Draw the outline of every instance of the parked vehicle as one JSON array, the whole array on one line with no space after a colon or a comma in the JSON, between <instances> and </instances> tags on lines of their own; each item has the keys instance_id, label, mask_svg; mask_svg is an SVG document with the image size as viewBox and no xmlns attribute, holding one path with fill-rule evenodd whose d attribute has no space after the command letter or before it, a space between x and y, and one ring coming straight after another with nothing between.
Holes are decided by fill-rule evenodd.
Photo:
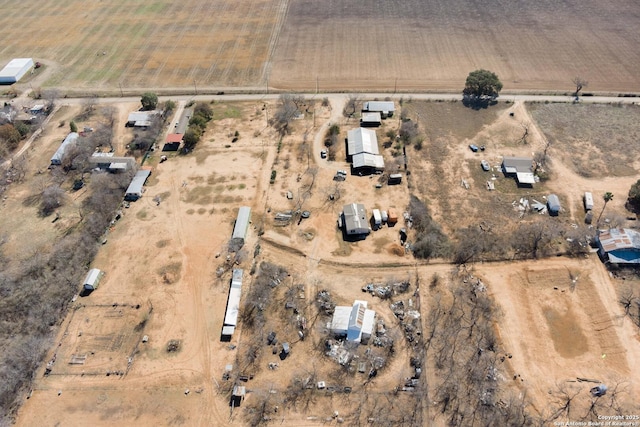
<instances>
[{"instance_id":1,"label":"parked vehicle","mask_svg":"<svg viewBox=\"0 0 640 427\"><path fill-rule=\"evenodd\" d=\"M479 151L479 147L473 144L470 144L469 147L472 152L477 152Z\"/></svg>"},{"instance_id":2,"label":"parked vehicle","mask_svg":"<svg viewBox=\"0 0 640 427\"><path fill-rule=\"evenodd\" d=\"M489 171L491 169L490 165L486 160L482 160L481 162L481 166L484 171Z\"/></svg>"}]
</instances>

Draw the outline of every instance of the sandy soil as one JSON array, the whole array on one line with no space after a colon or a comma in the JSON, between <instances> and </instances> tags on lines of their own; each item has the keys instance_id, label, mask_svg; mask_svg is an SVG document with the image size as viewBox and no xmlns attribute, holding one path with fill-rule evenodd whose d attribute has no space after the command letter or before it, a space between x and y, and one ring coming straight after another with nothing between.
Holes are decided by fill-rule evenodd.
<instances>
[{"instance_id":1,"label":"sandy soil","mask_svg":"<svg viewBox=\"0 0 640 427\"><path fill-rule=\"evenodd\" d=\"M294 132L281 140L265 124L264 103L213 104L215 119L193 155L172 157L160 165L156 152L147 163L155 168L142 198L121 211L124 217L113 226L93 265L107 272L99 288L88 297L77 299L62 326L47 360L57 357L50 376L43 377L44 367L37 373L32 392L19 412L18 426L45 425L245 425L243 408L231 411L222 374L226 364L235 364L249 335L241 325L230 344L219 341L231 272L226 250L238 206L252 206L252 223L240 266L249 272L256 244L261 244L260 259L284 266L290 275L274 296L279 305L286 285L303 284L304 293L295 300L302 305L312 304L317 291L327 289L338 303L349 304L355 299L365 299L390 326L395 322L388 303L360 291L363 284L420 278L423 284L435 273L447 274L451 265L418 263L407 254L392 255L401 224L376 230L364 241L345 243L334 225L342 204L361 200L368 208L396 206L400 212L408 205L409 189L406 184L375 189L376 177L349 176L338 187L341 199L331 204L327 194L337 192L332 176L337 169L347 169L345 161L318 160L319 145L329 123L338 123L344 131L354 124L343 122L336 104L326 109L310 102L304 119L293 122ZM613 282L595 255L579 260L562 258L533 262L484 264L474 267L503 311L497 325L506 351L512 354L504 383L524 390L542 415L558 383L584 376L610 383L625 381L627 402L639 393L640 376L632 369L640 359L638 333L620 313ZM325 363L320 350L326 327L323 318L315 319L309 339L299 341L290 312L282 311L270 321L292 345L292 355L284 361L264 350L255 378L246 383L248 394L244 407L272 395L275 403L286 391L293 377L315 371L320 378L336 381L332 363ZM407 345L401 339L388 367L366 387L361 373L347 379L354 386L352 395L315 393L310 405L281 410L276 417L283 426L318 425L337 411L347 416L363 405L367 395L383 399L410 372ZM458 141L451 149L463 159L450 165L460 170L478 160L463 148L472 141L517 135L518 123L511 123L508 108L497 113L494 121ZM294 209L310 210L311 218L282 227L275 226L274 213ZM422 285L418 294L401 297L416 304L429 297L428 287ZM566 169L554 168L558 182L574 178ZM513 149L513 153L525 153L541 142L534 136L530 146ZM68 364L72 355L86 355L85 365ZM166 352L169 341L178 340L179 351ZM526 114L521 104L512 105L518 116ZM277 370L268 370L267 362L281 363ZM274 184L269 184L271 170L278 171ZM48 144L65 132L56 130ZM118 109L120 118L127 112L127 106ZM236 130L240 136L238 142L231 142ZM294 194L293 201L286 198L287 190ZM245 284L250 287L250 276L245 274ZM579 279L572 285L569 274ZM127 134L117 133L123 143Z\"/></svg>"}]
</instances>

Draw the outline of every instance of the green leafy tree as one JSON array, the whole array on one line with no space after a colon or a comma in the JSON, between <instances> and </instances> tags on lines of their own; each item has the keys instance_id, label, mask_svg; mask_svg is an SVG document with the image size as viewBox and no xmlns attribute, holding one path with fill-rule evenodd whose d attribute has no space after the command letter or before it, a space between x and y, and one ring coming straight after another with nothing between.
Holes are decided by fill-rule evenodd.
<instances>
[{"instance_id":1,"label":"green leafy tree","mask_svg":"<svg viewBox=\"0 0 640 427\"><path fill-rule=\"evenodd\" d=\"M640 210L640 180L639 180L631 186L628 196L628 200L629 204L636 212Z\"/></svg>"},{"instance_id":2,"label":"green leafy tree","mask_svg":"<svg viewBox=\"0 0 640 427\"><path fill-rule=\"evenodd\" d=\"M187 129L183 137L184 148L189 150L193 149L200 139L202 135L202 132L199 127L192 126Z\"/></svg>"},{"instance_id":3,"label":"green leafy tree","mask_svg":"<svg viewBox=\"0 0 640 427\"><path fill-rule=\"evenodd\" d=\"M466 80L465 87L463 91L463 96L477 99L490 98L496 98L501 90L503 86L497 75L489 70L480 69L470 72Z\"/></svg>"},{"instance_id":4,"label":"green leafy tree","mask_svg":"<svg viewBox=\"0 0 640 427\"><path fill-rule=\"evenodd\" d=\"M153 110L155 110L158 104L158 98L156 94L155 93L147 92L142 95L141 99L142 109L146 111Z\"/></svg>"},{"instance_id":5,"label":"green leafy tree","mask_svg":"<svg viewBox=\"0 0 640 427\"><path fill-rule=\"evenodd\" d=\"M72 121L69 123L70 127L70 132L78 132L78 130L77 126L74 121Z\"/></svg>"}]
</instances>

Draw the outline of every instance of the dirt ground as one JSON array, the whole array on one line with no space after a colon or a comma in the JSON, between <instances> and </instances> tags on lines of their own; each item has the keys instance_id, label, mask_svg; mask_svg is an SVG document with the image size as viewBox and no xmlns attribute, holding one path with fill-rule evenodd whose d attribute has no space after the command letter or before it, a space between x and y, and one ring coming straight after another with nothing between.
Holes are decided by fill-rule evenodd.
<instances>
[{"instance_id":1,"label":"dirt ground","mask_svg":"<svg viewBox=\"0 0 640 427\"><path fill-rule=\"evenodd\" d=\"M279 311L272 322L282 328L281 336L292 342L292 355L283 361L263 349L255 377L246 383L248 395L241 407L231 411L222 375L226 364L236 364L250 334L241 324L230 343L220 341L231 271L227 248L238 206L252 207L252 222L239 264L245 271L244 287L252 286L249 272L259 243L258 261L270 261L287 269L289 276L276 292L278 304L287 285L303 284L304 291L296 302L309 306L319 290L327 289L339 304L350 305L354 299L364 299L388 325L396 325L389 304L360 290L365 283L410 280L413 294L400 297L415 304L430 297L428 286L414 284L427 282L434 273L447 274L452 265L420 263L397 247L399 225L374 231L365 241L345 243L335 224L342 204L359 201L369 209L395 207L402 213L408 203L410 190L405 179L402 185L376 187L377 177L349 176L336 187L334 172L349 167L341 158L331 162L318 158L327 125L339 124L342 133L358 125L341 117L343 97L324 107L309 100L303 118L292 123L293 133L281 139L264 122L275 106L258 102L212 104L214 119L195 151L187 156L172 155L160 165L158 151L145 164L154 167L143 197L123 210L92 266L107 272L96 291L74 303L57 336L47 361L57 356L50 375L43 377L44 366L36 375L32 390L19 412L17 425L224 425L246 425L244 408L261 401L278 403L294 377L314 372L329 383L338 383L332 365L319 350L327 329L322 317L314 320L310 339L300 341L291 325L292 312ZM640 377L633 369L640 360L639 333L623 315L615 293L616 284L593 253L583 259L554 258L549 260L475 265L475 274L483 279L502 311L497 327L505 350L512 354L503 384L525 391L536 411L543 415L559 383L586 376L610 384L620 381L626 388L620 399L637 405ZM335 410L349 423L358 411L376 407L369 399L389 399L394 388L411 375L408 345L399 338L396 353L382 373L365 386L363 373L340 379L353 387L351 395L314 391L308 406L284 407L271 419L286 426L336 424ZM521 124L512 118L529 117L524 104L508 104L481 113L484 117L466 130L443 133L442 140L451 143L451 187L461 201L468 190L457 190L461 174L477 185L469 191L477 197L485 191L475 169L480 158L465 146L483 140L496 162L500 151L523 155L539 146L543 138L535 126L528 146L514 144ZM554 178L544 185L565 196L586 188L624 194L632 178L586 179L553 163ZM310 210L311 218L277 227L274 213L295 209ZM64 131L51 128L48 143L33 148L43 160ZM504 184L502 202L510 205L517 192ZM457 208L433 205L439 219L447 209L468 209L463 200ZM462 214L446 224L452 229L464 225ZM614 198L606 210L620 210L622 201ZM69 364L73 356L87 356L83 364ZM132 136L118 132L118 147ZM385 131L398 125L395 118L384 124ZM423 180L429 184L429 165L425 162ZM445 105L427 102L424 112ZM435 121L431 138L440 138ZM176 343L177 351L167 352L169 342ZM118 108L121 121L129 106ZM277 370L267 369L268 362L280 364ZM339 200L331 203L328 194L339 194ZM277 172L274 184L269 184L272 169ZM390 165L394 159L385 151L385 159ZM420 169L410 164L414 178ZM421 190L417 180L411 191Z\"/></svg>"},{"instance_id":2,"label":"dirt ground","mask_svg":"<svg viewBox=\"0 0 640 427\"><path fill-rule=\"evenodd\" d=\"M518 2L482 4L467 0L419 2L391 1L373 3L326 1L253 0L240 2L188 0L178 3L161 0L99 2L26 0L17 5L5 0L0 3L5 11L0 19L0 38L10 41L0 49L0 57L3 62L15 57L33 57L56 69L47 85L80 91L125 90L156 88L201 91L235 86L303 91L358 90L404 91L421 90L461 90L468 72L481 67L498 73L507 90L572 92L572 79L579 75L590 82L587 91L626 92L640 90L637 68L639 63L637 4L633 0L616 1Z\"/></svg>"}]
</instances>

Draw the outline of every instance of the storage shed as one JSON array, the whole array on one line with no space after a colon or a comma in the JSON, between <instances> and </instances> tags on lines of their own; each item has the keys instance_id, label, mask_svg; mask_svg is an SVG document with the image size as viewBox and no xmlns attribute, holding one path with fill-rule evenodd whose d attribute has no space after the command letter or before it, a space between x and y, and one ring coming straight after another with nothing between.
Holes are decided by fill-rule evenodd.
<instances>
[{"instance_id":1,"label":"storage shed","mask_svg":"<svg viewBox=\"0 0 640 427\"><path fill-rule=\"evenodd\" d=\"M535 179L533 171L533 159L529 158L513 157L504 157L502 164L503 173L508 177L514 177L518 185L532 187L535 182Z\"/></svg>"},{"instance_id":2,"label":"storage shed","mask_svg":"<svg viewBox=\"0 0 640 427\"><path fill-rule=\"evenodd\" d=\"M139 170L136 174L132 180L125 194L125 201L135 201L142 197L143 191L143 187L151 173L151 170Z\"/></svg>"},{"instance_id":3,"label":"storage shed","mask_svg":"<svg viewBox=\"0 0 640 427\"><path fill-rule=\"evenodd\" d=\"M162 149L162 151L176 151L180 148L179 147L183 140L183 134L176 133L172 133L167 135L165 143Z\"/></svg>"},{"instance_id":4,"label":"storage shed","mask_svg":"<svg viewBox=\"0 0 640 427\"><path fill-rule=\"evenodd\" d=\"M398 173L394 173L396 174L390 174L388 180L388 185L396 185L401 183L402 181L402 174Z\"/></svg>"},{"instance_id":5,"label":"storage shed","mask_svg":"<svg viewBox=\"0 0 640 427\"><path fill-rule=\"evenodd\" d=\"M388 211L388 219L387 223L390 225L392 225L396 224L398 220L398 216L397 212L395 208L389 208Z\"/></svg>"},{"instance_id":6,"label":"storage shed","mask_svg":"<svg viewBox=\"0 0 640 427\"><path fill-rule=\"evenodd\" d=\"M361 118L360 123L362 127L375 127L380 126L381 122L381 114L378 112L363 112Z\"/></svg>"},{"instance_id":7,"label":"storage shed","mask_svg":"<svg viewBox=\"0 0 640 427\"><path fill-rule=\"evenodd\" d=\"M65 138L54 154L51 159L51 165L61 165L64 154L66 149L70 146L76 143L79 137L79 134L75 132L70 132Z\"/></svg>"},{"instance_id":8,"label":"storage shed","mask_svg":"<svg viewBox=\"0 0 640 427\"><path fill-rule=\"evenodd\" d=\"M0 84L10 85L15 83L18 81L28 72L34 67L34 62L32 58L15 58L10 61L0 72Z\"/></svg>"},{"instance_id":9,"label":"storage shed","mask_svg":"<svg viewBox=\"0 0 640 427\"><path fill-rule=\"evenodd\" d=\"M368 153L360 153L352 156L352 164L354 172L360 174L366 174L379 172L384 170L385 166L384 160L382 156Z\"/></svg>"},{"instance_id":10,"label":"storage shed","mask_svg":"<svg viewBox=\"0 0 640 427\"><path fill-rule=\"evenodd\" d=\"M365 235L369 234L370 230L368 223L365 209L363 204L355 203L351 203L343 206L342 221L345 231L346 235Z\"/></svg>"},{"instance_id":11,"label":"storage shed","mask_svg":"<svg viewBox=\"0 0 640 427\"><path fill-rule=\"evenodd\" d=\"M359 343L366 343L372 334L375 317L375 312L367 308L367 301L355 300L353 306L336 306L330 326L330 330L334 335L346 337L347 341Z\"/></svg>"},{"instance_id":12,"label":"storage shed","mask_svg":"<svg viewBox=\"0 0 640 427\"><path fill-rule=\"evenodd\" d=\"M550 215L554 216L558 215L561 209L560 201L559 200L558 196L554 194L550 194L547 198L547 204L548 210Z\"/></svg>"},{"instance_id":13,"label":"storage shed","mask_svg":"<svg viewBox=\"0 0 640 427\"><path fill-rule=\"evenodd\" d=\"M378 112L381 114L381 118L383 119L388 117L392 117L395 111L395 105L393 101L369 101L364 103L363 108L363 112Z\"/></svg>"},{"instance_id":14,"label":"storage shed","mask_svg":"<svg viewBox=\"0 0 640 427\"><path fill-rule=\"evenodd\" d=\"M593 196L591 192L585 192L583 197L585 210L588 211L592 210L594 205L594 201Z\"/></svg>"},{"instance_id":15,"label":"storage shed","mask_svg":"<svg viewBox=\"0 0 640 427\"><path fill-rule=\"evenodd\" d=\"M87 274L83 282L83 292L91 292L98 288L99 282L103 275L102 271L96 268L92 268Z\"/></svg>"},{"instance_id":16,"label":"storage shed","mask_svg":"<svg viewBox=\"0 0 640 427\"><path fill-rule=\"evenodd\" d=\"M141 127L146 127L150 126L153 119L158 113L157 111L136 111L138 112L133 112L128 115L126 126Z\"/></svg>"},{"instance_id":17,"label":"storage shed","mask_svg":"<svg viewBox=\"0 0 640 427\"><path fill-rule=\"evenodd\" d=\"M239 250L244 244L247 235L248 229L250 223L251 211L251 207L244 206L239 208L233 231L231 240L232 250Z\"/></svg>"}]
</instances>

